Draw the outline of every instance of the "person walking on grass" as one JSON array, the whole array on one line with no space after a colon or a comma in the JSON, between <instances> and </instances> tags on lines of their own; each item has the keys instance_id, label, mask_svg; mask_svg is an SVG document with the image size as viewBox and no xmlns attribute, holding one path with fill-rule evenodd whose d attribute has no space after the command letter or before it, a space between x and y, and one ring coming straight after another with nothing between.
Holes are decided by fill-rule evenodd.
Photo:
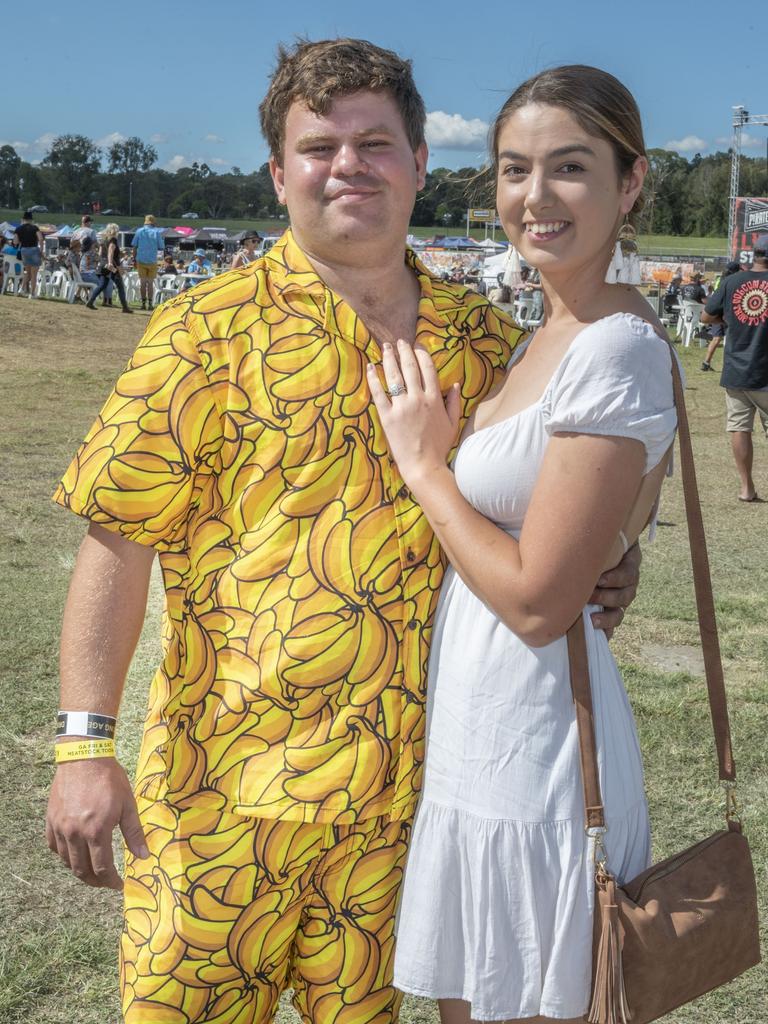
<instances>
[{"instance_id":1,"label":"person walking on grass","mask_svg":"<svg viewBox=\"0 0 768 1024\"><path fill-rule=\"evenodd\" d=\"M157 273L157 263L158 253L164 251L163 231L156 226L155 217L151 214L147 214L144 219L144 224L135 234L132 243L133 256L140 283L141 309L153 310L154 283Z\"/></svg>"},{"instance_id":2,"label":"person walking on grass","mask_svg":"<svg viewBox=\"0 0 768 1024\"><path fill-rule=\"evenodd\" d=\"M756 413L760 419L764 431L768 437L768 234L758 237L754 247L753 264L723 279L715 293L707 300L701 321L706 324L724 324L727 334L720 385L726 390L726 429L730 436L731 447L740 483L739 500L748 503L762 502L757 493L753 478L753 447L752 436Z\"/></svg>"},{"instance_id":3,"label":"person walking on grass","mask_svg":"<svg viewBox=\"0 0 768 1024\"><path fill-rule=\"evenodd\" d=\"M106 225L100 249L99 285L86 304L87 309L95 310L95 302L99 295L106 291L110 281L117 289L123 313L132 313L133 311L128 305L121 270L122 256L118 241L119 227L116 223Z\"/></svg>"},{"instance_id":4,"label":"person walking on grass","mask_svg":"<svg viewBox=\"0 0 768 1024\"><path fill-rule=\"evenodd\" d=\"M340 39L282 47L260 115L278 201L287 206L292 226L267 255L246 267L200 283L160 308L58 488L54 500L90 521L69 590L61 640L61 725L47 821L48 846L88 885L123 887L112 858L111 831L119 825L127 843L121 962L122 1003L126 1024L155 1024L160 1020L269 1022L288 986L304 1022L396 1020L401 997L392 984L395 909L421 777L425 728L425 663L444 562L433 533L391 458L366 382L366 364L381 361L382 346L407 336L433 354L442 389L458 386L460 423L498 382L522 333L481 295L432 277L404 243L414 202L426 175L425 110L407 61L364 40ZM124 679L142 623L154 554L163 565L168 629L163 661L154 678L134 789L107 739L118 715ZM598 626L617 625L635 591L638 561L635 549L591 596L608 610L596 616Z\"/></svg>"},{"instance_id":5,"label":"person walking on grass","mask_svg":"<svg viewBox=\"0 0 768 1024\"><path fill-rule=\"evenodd\" d=\"M15 231L13 239L14 244L19 248L23 270L21 286L19 294L25 294L32 299L37 298L36 291L37 277L42 261L44 246L44 238L30 211L23 213L22 223Z\"/></svg>"},{"instance_id":6,"label":"person walking on grass","mask_svg":"<svg viewBox=\"0 0 768 1024\"><path fill-rule=\"evenodd\" d=\"M700 368L702 372L708 372L713 370L711 363L713 356L725 339L725 326L723 322L709 324L708 332L710 340ZM742 269L742 264L737 261L731 261L726 265L725 269L715 282L712 294L717 290L723 280Z\"/></svg>"}]
</instances>

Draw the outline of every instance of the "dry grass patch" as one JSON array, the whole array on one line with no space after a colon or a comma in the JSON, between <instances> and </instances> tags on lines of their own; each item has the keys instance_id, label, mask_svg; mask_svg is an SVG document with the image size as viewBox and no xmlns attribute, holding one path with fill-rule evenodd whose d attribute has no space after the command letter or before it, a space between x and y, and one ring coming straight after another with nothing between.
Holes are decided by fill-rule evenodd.
<instances>
[{"instance_id":1,"label":"dry grass patch","mask_svg":"<svg viewBox=\"0 0 768 1024\"><path fill-rule=\"evenodd\" d=\"M29 302L4 295L0 299L0 443L4 483L0 497L0 557L7 571L0 577L3 625L0 635L0 721L5 799L0 810L0 847L4 853L0 887L0 1018L4 1024L43 1020L50 1024L117 1024L116 965L119 901L116 894L85 889L54 862L43 842L44 806L53 769L51 747L57 698L57 633L69 576L84 526L49 502L51 491L147 323L143 314L123 318L117 310L87 311L51 301ZM615 643L637 715L645 757L657 852L664 855L716 827L721 816L704 683L690 674L662 672L650 666L643 650L696 645L696 621L678 477L666 486L658 541L645 549L642 592ZM768 847L768 654L765 555L768 506L738 504L735 475L723 429L724 405L716 374L699 374L699 349L683 352L689 380L688 395L726 659L736 753L748 815L747 825L764 893ZM147 622L131 671L121 717L120 750L125 764L134 763L149 678L158 658L161 584L154 576ZM759 968L730 987L668 1017L671 1022L763 1024L768 1017L765 970ZM436 1024L436 1008L425 1000L405 1000L404 1024ZM768 497L768 447L757 443L757 486ZM286 1005L279 1014L285 1024L298 1020Z\"/></svg>"}]
</instances>

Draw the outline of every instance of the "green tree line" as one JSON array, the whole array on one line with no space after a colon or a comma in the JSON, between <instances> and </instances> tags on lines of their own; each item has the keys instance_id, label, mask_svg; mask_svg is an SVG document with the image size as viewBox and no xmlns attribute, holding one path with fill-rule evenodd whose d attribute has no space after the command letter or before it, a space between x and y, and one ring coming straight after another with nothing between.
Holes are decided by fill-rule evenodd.
<instances>
[{"instance_id":1,"label":"green tree line","mask_svg":"<svg viewBox=\"0 0 768 1024\"><path fill-rule=\"evenodd\" d=\"M280 213L266 164L247 174L234 165L228 173L216 173L205 163L196 163L171 172L156 167L158 156L154 147L135 136L115 143L104 152L84 135L59 135L39 165L24 161L9 144L0 147L0 207L19 209L38 204L47 206L50 212L82 212L99 203L102 210L113 209L118 214L154 212L157 216L175 218L190 210L205 218L271 219ZM653 149L649 153L651 170L641 228L646 233L719 237L727 233L730 168L730 152L686 158L672 151ZM492 204L493 180L488 171L467 166L458 170L438 168L427 174L425 186L418 197L411 223L460 228L465 222L467 207ZM768 196L768 172L765 158L741 158L740 195Z\"/></svg>"}]
</instances>

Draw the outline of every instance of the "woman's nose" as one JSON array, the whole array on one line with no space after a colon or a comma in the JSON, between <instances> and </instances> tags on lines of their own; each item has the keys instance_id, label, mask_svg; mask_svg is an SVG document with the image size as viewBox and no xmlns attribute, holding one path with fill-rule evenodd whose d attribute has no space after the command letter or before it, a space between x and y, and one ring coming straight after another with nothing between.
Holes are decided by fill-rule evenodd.
<instances>
[{"instance_id":1,"label":"woman's nose","mask_svg":"<svg viewBox=\"0 0 768 1024\"><path fill-rule=\"evenodd\" d=\"M548 205L551 200L551 195L548 178L544 173L534 170L528 177L526 198L528 206L534 208Z\"/></svg>"}]
</instances>

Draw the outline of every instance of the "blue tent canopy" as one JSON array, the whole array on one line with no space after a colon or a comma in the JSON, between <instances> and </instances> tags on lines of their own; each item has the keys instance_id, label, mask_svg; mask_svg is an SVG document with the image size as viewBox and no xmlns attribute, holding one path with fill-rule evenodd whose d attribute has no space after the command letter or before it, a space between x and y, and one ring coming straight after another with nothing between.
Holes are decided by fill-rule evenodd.
<instances>
[{"instance_id":1,"label":"blue tent canopy","mask_svg":"<svg viewBox=\"0 0 768 1024\"><path fill-rule=\"evenodd\" d=\"M476 240L465 236L444 236L443 238L435 239L432 244L435 247L455 249L476 249L481 248Z\"/></svg>"}]
</instances>

